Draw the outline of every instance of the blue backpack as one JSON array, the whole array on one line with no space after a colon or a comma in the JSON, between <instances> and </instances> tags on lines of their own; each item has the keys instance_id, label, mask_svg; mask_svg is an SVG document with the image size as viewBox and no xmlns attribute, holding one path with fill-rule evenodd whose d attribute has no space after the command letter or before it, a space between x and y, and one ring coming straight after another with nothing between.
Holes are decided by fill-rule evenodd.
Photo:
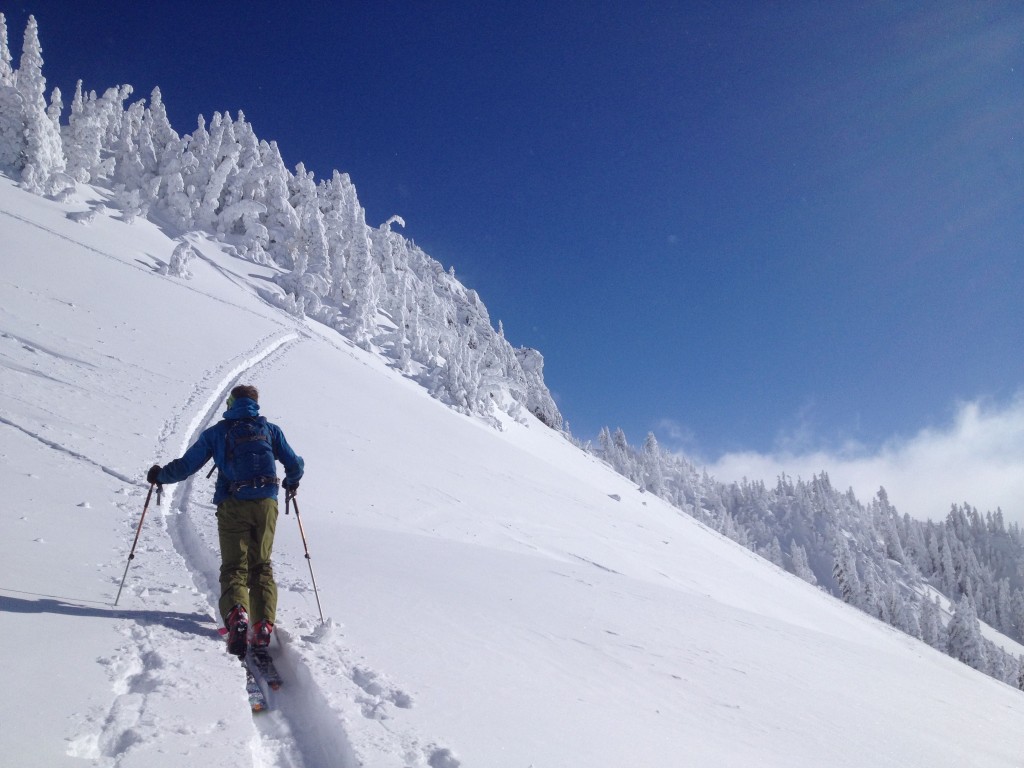
<instances>
[{"instance_id":1,"label":"blue backpack","mask_svg":"<svg viewBox=\"0 0 1024 768\"><path fill-rule=\"evenodd\" d=\"M276 490L268 495L268 488L280 485L276 472L276 462L269 429L265 417L250 417L230 421L226 435L226 448L224 472L227 480L229 493L236 499L251 500L276 495Z\"/></svg>"}]
</instances>

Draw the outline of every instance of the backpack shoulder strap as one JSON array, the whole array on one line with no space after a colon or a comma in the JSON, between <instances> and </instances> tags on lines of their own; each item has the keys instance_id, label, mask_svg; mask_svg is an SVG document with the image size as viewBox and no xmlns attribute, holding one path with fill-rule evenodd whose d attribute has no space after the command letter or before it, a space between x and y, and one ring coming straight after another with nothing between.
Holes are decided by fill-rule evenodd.
<instances>
[{"instance_id":1,"label":"backpack shoulder strap","mask_svg":"<svg viewBox=\"0 0 1024 768\"><path fill-rule=\"evenodd\" d=\"M235 447L242 444L259 440L271 441L269 431L266 427L266 420L261 417L247 417L229 422L225 433L226 445L226 457L230 460L233 456ZM244 434L239 434L235 431L241 424L250 429Z\"/></svg>"}]
</instances>

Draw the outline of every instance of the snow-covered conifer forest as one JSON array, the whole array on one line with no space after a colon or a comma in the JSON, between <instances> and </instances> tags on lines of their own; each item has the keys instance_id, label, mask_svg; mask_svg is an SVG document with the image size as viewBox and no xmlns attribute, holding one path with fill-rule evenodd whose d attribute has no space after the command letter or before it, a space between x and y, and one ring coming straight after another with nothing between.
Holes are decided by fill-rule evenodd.
<instances>
[{"instance_id":1,"label":"snow-covered conifer forest","mask_svg":"<svg viewBox=\"0 0 1024 768\"><path fill-rule=\"evenodd\" d=\"M915 518L894 509L883 488L867 503L831 485L826 468L812 479L779 478L776 485L709 477L686 458L663 450L651 434L640 449L631 446L622 430L603 430L594 443L572 437L543 380L543 359L537 350L512 347L499 323L495 329L481 297L397 230L405 225L397 215L378 225L368 223L351 178L340 172L319 181L301 165L288 170L275 143L261 140L242 114L215 113L184 135L169 123L159 89L137 99L130 85L114 85L98 91L80 82L67 103L57 88L47 94L38 26L30 19L17 67L9 47L6 23L0 14L0 169L27 191L59 202L69 198L81 184L101 190L126 224L147 219L178 241L163 273L186 281L197 257L188 235L199 232L218 241L228 253L269 269L272 275L260 297L294 317L314 320L378 356L450 407L500 428L506 415L521 424L538 420L630 479L639 493L655 495L809 583L969 665L1015 687L1020 685L1024 666L1012 645L997 641L989 629L1024 642L1024 537L1017 523L1007 524L1001 510L981 512L958 500L947 510L914 510ZM95 210L74 213L73 219L88 227Z\"/></svg>"},{"instance_id":2,"label":"snow-covered conifer forest","mask_svg":"<svg viewBox=\"0 0 1024 768\"><path fill-rule=\"evenodd\" d=\"M146 99L134 100L131 85L111 86L100 94L78 85L66 110L58 88L46 100L41 49L35 20L28 22L19 68L13 70L4 22L0 64L0 163L19 177L25 190L58 198L78 182L108 187L126 222L145 217L179 234L198 229L216 236L243 258L282 269L277 281L286 289L285 310L329 325L365 347L374 346L395 359L395 364L452 406L469 413L485 414L501 393L501 407L518 412L525 409L556 430L563 420L543 382L543 360L535 350L513 348L492 324L482 300L412 242L393 230L403 220L395 215L376 228L368 225L351 180L342 172L319 182L300 164L293 173L286 168L275 143L260 140L242 114L214 113L208 124L201 116L193 133L180 136L170 124L158 88ZM171 263L170 269L184 275L186 258Z\"/></svg>"}]
</instances>

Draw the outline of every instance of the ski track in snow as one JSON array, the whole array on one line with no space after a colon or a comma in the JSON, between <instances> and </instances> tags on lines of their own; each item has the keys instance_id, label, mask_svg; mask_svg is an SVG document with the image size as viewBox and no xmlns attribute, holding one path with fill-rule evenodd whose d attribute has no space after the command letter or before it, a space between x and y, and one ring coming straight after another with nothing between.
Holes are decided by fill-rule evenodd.
<instances>
[{"instance_id":1,"label":"ski track in snow","mask_svg":"<svg viewBox=\"0 0 1024 768\"><path fill-rule=\"evenodd\" d=\"M115 262L121 266L159 276L157 269L141 263L131 263L111 254L23 216L18 215L8 211L0 211L0 215L6 216L42 231L55 238L65 241L85 250ZM234 309L254 315L263 320L267 319L265 315L259 314L252 309L226 300L222 298L205 292L182 281L167 277L166 279L175 280L176 285L181 289L191 291L219 303L229 305ZM160 263L159 259L145 254ZM238 285L238 280L231 280ZM203 261L210 261L204 257ZM218 267L218 271L225 272ZM100 204L99 208L105 207Z\"/></svg>"},{"instance_id":2,"label":"ski track in snow","mask_svg":"<svg viewBox=\"0 0 1024 768\"><path fill-rule=\"evenodd\" d=\"M279 691L267 691L271 709L253 717L257 737L250 747L252 764L267 768L360 768L368 758L372 763L419 768L457 768L460 764L449 749L392 726L396 710L411 709L414 699L376 671L352 662L331 620L306 636L279 626L275 634L275 662L287 682ZM214 630L219 584L219 558L215 524L210 503L193 497L193 482L206 474L201 472L169 489L161 507L163 527L191 575L210 625L210 647L215 651L214 663L232 666ZM176 413L163 425L158 440L160 455L181 455L207 424L214 420L227 394L243 377L253 381L261 368L273 364L291 345L302 342L297 333L262 338L249 352L239 357L228 370L208 371ZM160 653L144 651L154 644L152 637L141 637L136 654L125 652L110 662L117 700L105 718L98 738L94 732L75 742L69 752L98 759L117 754L141 734L138 725L146 710L146 687L155 679L174 679L159 672L168 664ZM359 731L360 748L354 748L349 733L351 725ZM161 626L134 630L147 636ZM283 590L304 591L304 587L281 585ZM243 689L240 671L237 688Z\"/></svg>"},{"instance_id":3,"label":"ski track in snow","mask_svg":"<svg viewBox=\"0 0 1024 768\"><path fill-rule=\"evenodd\" d=\"M226 373L219 371L207 371L199 382L195 384L185 402L172 417L165 422L158 437L159 450L168 453L178 450L178 457L186 450L201 430L201 426L210 419L239 377L286 344L299 338L294 332L275 338L276 333L263 338ZM175 449L168 445L175 434L184 434L184 442ZM183 431L180 427L182 420L192 418Z\"/></svg>"},{"instance_id":4,"label":"ski track in snow","mask_svg":"<svg viewBox=\"0 0 1024 768\"><path fill-rule=\"evenodd\" d=\"M60 453L91 465L123 482L136 486L139 482L122 474L111 468L97 462L87 456L48 439L0 415L0 424L16 429L46 446Z\"/></svg>"},{"instance_id":5,"label":"ski track in snow","mask_svg":"<svg viewBox=\"0 0 1024 768\"><path fill-rule=\"evenodd\" d=\"M296 700L291 708L282 706L285 693L272 702L279 705L270 712L258 714L254 719L259 740L252 747L254 765L284 768L312 768L337 764L337 757L352 754L342 724L316 717L314 708ZM263 339L227 372L207 373L205 381L196 386L179 413L167 423L160 437L161 449L169 454L181 455L215 416L230 390L245 375L251 378L259 366L299 337L293 333L271 340ZM171 495L166 505L165 521L174 546L189 568L200 591L206 595L209 611L217 616L219 557L215 549L216 539L203 529L203 522L209 523L210 514L189 514L189 507L209 507L208 503L192 502L194 480L198 474L171 488ZM295 681L295 670L282 663L282 671ZM174 449L169 444L176 434L182 436L182 442ZM317 689L310 676L304 682L311 693ZM190 414L191 419L182 431L177 428ZM344 766L356 766L354 760L345 759ZM232 662L220 649L225 665ZM323 752L319 755L312 752L312 746ZM305 739L296 737L304 731ZM208 385L216 377L215 384Z\"/></svg>"},{"instance_id":6,"label":"ski track in snow","mask_svg":"<svg viewBox=\"0 0 1024 768\"><path fill-rule=\"evenodd\" d=\"M81 714L67 738L66 754L108 768L134 759L136 750L191 751L186 745L213 745L237 736L237 720L227 715L201 727L182 701L202 707L210 697L245 707L242 673L224 651L216 632L219 556L212 506L191 496L197 475L167 489L165 498L152 502L136 546L137 559L129 565L123 598L145 602L145 611L132 610L117 626L125 641L97 662L106 670L113 696L108 707L98 706ZM280 691L267 691L272 711L254 715L254 736L248 747L237 750L231 766L269 768L360 768L366 764L412 768L459 768L460 764L450 750L395 724L396 713L413 707L413 697L367 666L353 661L331 620L306 635L279 628L275 660L287 683ZM302 329L280 330L258 340L249 350L224 365L204 372L182 403L162 425L156 438L156 456L181 455L216 415L231 388L245 376L251 377L307 334ZM74 460L84 462L125 483L120 507L131 542L142 510L146 485L0 415L1 423ZM152 268L134 264L22 216L0 210L3 214L128 268L151 273ZM190 573L193 584L168 584L166 575L175 571ZM179 286L244 311L253 311L183 283ZM246 291L246 287L200 252L198 256ZM324 336L323 341L350 355L337 339ZM4 332L4 339L28 347L28 341ZM299 579L283 589L308 591ZM180 612L182 592L193 613ZM32 342L31 348L52 355L57 354ZM196 685L197 678L209 678L209 686ZM358 734L355 746L349 732Z\"/></svg>"}]
</instances>

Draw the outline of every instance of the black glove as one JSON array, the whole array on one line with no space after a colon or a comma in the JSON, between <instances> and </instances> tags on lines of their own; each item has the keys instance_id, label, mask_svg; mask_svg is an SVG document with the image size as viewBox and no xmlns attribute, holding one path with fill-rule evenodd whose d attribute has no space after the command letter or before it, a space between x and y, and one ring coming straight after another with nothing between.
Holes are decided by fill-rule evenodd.
<instances>
[{"instance_id":1,"label":"black glove","mask_svg":"<svg viewBox=\"0 0 1024 768\"><path fill-rule=\"evenodd\" d=\"M146 478L148 483L153 484L160 484L158 479L161 469L160 465L154 464L148 471Z\"/></svg>"},{"instance_id":2,"label":"black glove","mask_svg":"<svg viewBox=\"0 0 1024 768\"><path fill-rule=\"evenodd\" d=\"M297 494L297 490L299 486L299 482L290 483L289 481L284 481L282 484L287 496L293 497Z\"/></svg>"}]
</instances>

